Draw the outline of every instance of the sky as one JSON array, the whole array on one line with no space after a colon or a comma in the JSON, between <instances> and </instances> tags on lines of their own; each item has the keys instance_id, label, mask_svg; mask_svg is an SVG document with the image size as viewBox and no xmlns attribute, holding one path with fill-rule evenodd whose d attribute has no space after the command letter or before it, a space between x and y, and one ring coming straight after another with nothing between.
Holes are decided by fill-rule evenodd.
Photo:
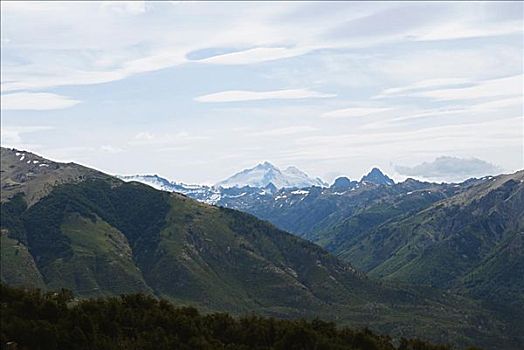
<instances>
[{"instance_id":1,"label":"sky","mask_svg":"<svg viewBox=\"0 0 524 350\"><path fill-rule=\"evenodd\" d=\"M138 2L1 2L1 7L1 145L35 152L52 160L77 162L113 174L157 174L179 182L213 184L240 170L267 160L282 169L292 165L330 182L341 174L357 180L375 165L399 182L409 176L437 181L457 181L473 176L513 172L524 168L523 69L523 2Z\"/></svg>"}]
</instances>

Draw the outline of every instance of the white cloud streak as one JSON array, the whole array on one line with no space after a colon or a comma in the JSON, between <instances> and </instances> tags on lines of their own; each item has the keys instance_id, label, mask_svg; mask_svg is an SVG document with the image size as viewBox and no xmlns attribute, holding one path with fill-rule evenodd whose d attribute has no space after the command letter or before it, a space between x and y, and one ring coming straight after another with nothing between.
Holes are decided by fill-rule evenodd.
<instances>
[{"instance_id":1,"label":"white cloud streak","mask_svg":"<svg viewBox=\"0 0 524 350\"><path fill-rule=\"evenodd\" d=\"M517 75L513 76L479 82L475 86L460 88L454 88L434 90L415 93L412 96L426 97L438 100L444 100L448 101L453 100L462 100L508 96L513 96L518 95L522 96L524 85L523 75Z\"/></svg>"},{"instance_id":2,"label":"white cloud streak","mask_svg":"<svg viewBox=\"0 0 524 350\"><path fill-rule=\"evenodd\" d=\"M279 128L273 129L254 132L249 133L250 136L283 136L294 135L304 133L313 132L319 129L311 126L293 126L289 127Z\"/></svg>"},{"instance_id":3,"label":"white cloud streak","mask_svg":"<svg viewBox=\"0 0 524 350\"><path fill-rule=\"evenodd\" d=\"M364 107L349 107L351 108L339 109L327 112L321 115L322 118L350 118L361 117L378 114L384 112L392 110L392 108L386 108Z\"/></svg>"},{"instance_id":4,"label":"white cloud streak","mask_svg":"<svg viewBox=\"0 0 524 350\"><path fill-rule=\"evenodd\" d=\"M220 102L233 102L252 101L267 100L290 99L326 98L334 97L337 95L318 92L307 89L289 89L287 90L261 91L254 91L236 90L224 91L201 96L195 98L195 101L200 102L211 102L215 103Z\"/></svg>"},{"instance_id":5,"label":"white cloud streak","mask_svg":"<svg viewBox=\"0 0 524 350\"><path fill-rule=\"evenodd\" d=\"M439 78L435 79L430 79L419 81L409 84L405 86L390 88L383 90L380 95L376 96L375 98L394 96L403 95L410 92L422 90L438 88L457 85L471 84L471 81L465 79L455 78Z\"/></svg>"},{"instance_id":6,"label":"white cloud streak","mask_svg":"<svg viewBox=\"0 0 524 350\"><path fill-rule=\"evenodd\" d=\"M303 47L303 48L266 47L265 47L259 47L241 51L214 56L204 59L194 61L196 62L214 64L235 65L246 64L250 64L292 57L301 55L312 50L312 48Z\"/></svg>"},{"instance_id":7,"label":"white cloud streak","mask_svg":"<svg viewBox=\"0 0 524 350\"><path fill-rule=\"evenodd\" d=\"M18 93L5 94L1 95L1 110L52 110L70 108L80 103L81 101L70 98L69 97L51 93L41 93L22 92Z\"/></svg>"},{"instance_id":8,"label":"white cloud streak","mask_svg":"<svg viewBox=\"0 0 524 350\"><path fill-rule=\"evenodd\" d=\"M492 23L486 24L465 22L460 22L446 23L446 25L438 26L418 35L415 40L422 41L452 40L456 39L473 38L485 37L503 35L518 33L522 33L523 29L521 21L510 21L506 23L500 23L496 24Z\"/></svg>"}]
</instances>

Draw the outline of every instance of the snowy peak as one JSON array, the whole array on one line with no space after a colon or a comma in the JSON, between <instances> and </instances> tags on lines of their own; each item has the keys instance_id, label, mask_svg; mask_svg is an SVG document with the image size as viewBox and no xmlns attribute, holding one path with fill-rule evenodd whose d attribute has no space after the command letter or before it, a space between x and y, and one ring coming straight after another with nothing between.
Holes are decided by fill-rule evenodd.
<instances>
[{"instance_id":1,"label":"snowy peak","mask_svg":"<svg viewBox=\"0 0 524 350\"><path fill-rule=\"evenodd\" d=\"M134 181L146 184L158 190L170 191L174 190L172 188L173 184L168 180L157 175L139 175L121 176L117 175L118 178L122 180L127 182Z\"/></svg>"},{"instance_id":2,"label":"snowy peak","mask_svg":"<svg viewBox=\"0 0 524 350\"><path fill-rule=\"evenodd\" d=\"M368 174L362 177L361 182L365 182L372 183L378 185L393 185L394 181L386 175L381 172L378 168L373 168Z\"/></svg>"},{"instance_id":3,"label":"snowy peak","mask_svg":"<svg viewBox=\"0 0 524 350\"><path fill-rule=\"evenodd\" d=\"M256 166L255 165L255 169L262 169L273 170L277 170L279 169L272 164L267 161L264 161L266 162L261 163ZM246 169L243 171L248 171L251 169Z\"/></svg>"},{"instance_id":4,"label":"snowy peak","mask_svg":"<svg viewBox=\"0 0 524 350\"><path fill-rule=\"evenodd\" d=\"M290 175L298 176L307 177L307 174L303 172L297 168L293 166L290 166L284 170L284 173Z\"/></svg>"},{"instance_id":5,"label":"snowy peak","mask_svg":"<svg viewBox=\"0 0 524 350\"><path fill-rule=\"evenodd\" d=\"M295 187L300 188L314 186L318 186L325 187L326 185L323 181L318 178L314 179L310 177L305 173L297 168L292 166L287 168L283 171L268 162L264 162L255 166L255 167L243 170L227 179L216 184L216 186L227 188L234 187L242 187L246 186L262 188L272 184L277 188L286 188Z\"/></svg>"},{"instance_id":6,"label":"snowy peak","mask_svg":"<svg viewBox=\"0 0 524 350\"><path fill-rule=\"evenodd\" d=\"M174 182L156 175L142 175L120 176L117 175L118 178L126 182L135 181L145 184L159 190L171 192L176 192L181 193L199 201L211 204L215 204L220 200L221 196L219 189L203 185L193 185Z\"/></svg>"}]
</instances>

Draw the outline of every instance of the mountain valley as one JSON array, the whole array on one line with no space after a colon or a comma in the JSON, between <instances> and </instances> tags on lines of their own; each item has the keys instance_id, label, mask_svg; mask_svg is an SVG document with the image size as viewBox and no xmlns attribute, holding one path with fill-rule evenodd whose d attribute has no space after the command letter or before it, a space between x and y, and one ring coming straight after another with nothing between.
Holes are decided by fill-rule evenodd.
<instances>
[{"instance_id":1,"label":"mountain valley","mask_svg":"<svg viewBox=\"0 0 524 350\"><path fill-rule=\"evenodd\" d=\"M439 201L462 197L466 203L476 203L472 193L491 193L487 180L471 180L460 189L454 185L439 185L408 181L401 184L376 184L376 177L361 181L337 180L333 187L274 188L268 184L265 188L235 187L226 189L230 205L213 206L196 201L183 194L161 191L137 182L128 182L73 163L56 163L28 152L2 148L2 204L1 208L2 282L9 285L53 289L68 288L81 297L111 296L124 293L141 292L168 299L179 305L193 305L205 311L227 311L238 315L252 312L280 318L319 317L358 327L368 326L377 331L400 337L418 336L438 342L451 341L457 345L476 344L491 348L502 343L508 349L517 348L522 339L516 313L504 314L501 310L485 307L477 296L492 290L480 276L484 273L496 274L507 264L521 268L520 236L502 235L496 248L511 253L504 262L487 253L482 264L463 276L465 282L480 286L473 291L459 295L452 291L400 283L394 278L375 279L379 274L372 270L370 278L355 265L340 259L312 243L284 231L251 215L231 208L240 203L248 204L247 197L259 201L260 209L252 210L259 217L287 211L277 226L307 227L308 222L298 223L301 217L323 224L300 235L314 241L334 242L346 235L346 220L360 215L363 219L379 205L389 210L379 211L373 227L410 212L419 214ZM508 196L523 185L512 177L492 182L507 190L501 196L490 196L492 202ZM372 229L362 229L364 242L373 241ZM520 210L520 202L512 202L509 207ZM326 234L327 227L342 228ZM505 184L510 180L516 183L506 189ZM509 292L519 294L510 284ZM518 220L511 228L521 228ZM310 210L310 217L300 212ZM246 190L253 192L240 196Z\"/></svg>"}]
</instances>

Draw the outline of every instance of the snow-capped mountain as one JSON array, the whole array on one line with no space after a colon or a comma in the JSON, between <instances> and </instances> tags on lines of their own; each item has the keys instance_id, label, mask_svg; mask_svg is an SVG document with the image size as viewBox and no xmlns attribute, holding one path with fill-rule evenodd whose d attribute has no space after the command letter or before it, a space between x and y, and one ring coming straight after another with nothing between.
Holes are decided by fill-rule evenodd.
<instances>
[{"instance_id":1,"label":"snow-capped mountain","mask_svg":"<svg viewBox=\"0 0 524 350\"><path fill-rule=\"evenodd\" d=\"M192 185L170 181L157 175L131 175L129 176L116 176L119 178L127 182L134 181L139 182L160 190L181 193L200 201L210 204L215 204L220 200L221 196L220 189L211 186L199 185Z\"/></svg>"},{"instance_id":2,"label":"snow-capped mountain","mask_svg":"<svg viewBox=\"0 0 524 350\"><path fill-rule=\"evenodd\" d=\"M166 191L174 191L173 187L176 186L176 183L173 183L168 180L157 175L137 175L123 176L117 175L118 178L127 182L134 181L146 184L156 189Z\"/></svg>"},{"instance_id":3,"label":"snow-capped mountain","mask_svg":"<svg viewBox=\"0 0 524 350\"><path fill-rule=\"evenodd\" d=\"M360 182L343 177L338 178L330 188L319 179L313 179L295 167L290 167L282 171L269 163L265 162L254 167L243 171L234 175L228 179L213 186L199 185L192 185L171 181L157 175L145 175L117 176L122 180L140 182L160 190L180 193L204 203L241 210L256 214L260 208L269 208L286 211L284 206L292 206L307 198L312 198L320 194L324 194L328 196L343 196L358 191L376 187L388 187L394 185L393 181L376 168L372 169Z\"/></svg>"},{"instance_id":4,"label":"snow-capped mountain","mask_svg":"<svg viewBox=\"0 0 524 350\"><path fill-rule=\"evenodd\" d=\"M252 168L244 170L216 184L216 187L230 188L235 187L241 188L247 186L261 188L263 188L272 183L276 188L291 188L293 187L300 188L315 186L324 187L328 185L319 178L311 178L305 173L295 167L289 167L284 170L281 170L268 162L264 162Z\"/></svg>"}]
</instances>

